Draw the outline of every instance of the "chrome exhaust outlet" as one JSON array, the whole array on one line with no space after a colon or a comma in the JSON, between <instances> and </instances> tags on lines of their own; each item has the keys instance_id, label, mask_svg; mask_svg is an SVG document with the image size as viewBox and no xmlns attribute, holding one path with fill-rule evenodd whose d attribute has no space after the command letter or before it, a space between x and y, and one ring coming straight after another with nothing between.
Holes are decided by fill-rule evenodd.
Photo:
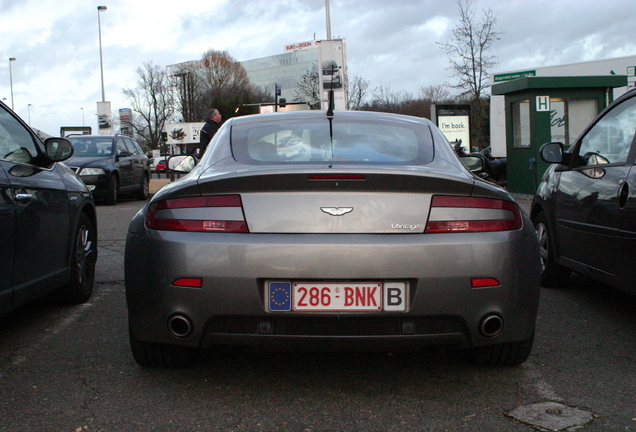
<instances>
[{"instance_id":1,"label":"chrome exhaust outlet","mask_svg":"<svg viewBox=\"0 0 636 432\"><path fill-rule=\"evenodd\" d=\"M168 327L171 333L176 337L180 338L184 338L188 336L192 333L193 326L189 318L184 315L177 314L172 316L168 321Z\"/></svg>"},{"instance_id":2,"label":"chrome exhaust outlet","mask_svg":"<svg viewBox=\"0 0 636 432\"><path fill-rule=\"evenodd\" d=\"M479 326L479 330L482 335L486 337L495 337L500 333L503 328L504 322L502 318L498 315L494 314L489 314L484 317L481 321Z\"/></svg>"}]
</instances>

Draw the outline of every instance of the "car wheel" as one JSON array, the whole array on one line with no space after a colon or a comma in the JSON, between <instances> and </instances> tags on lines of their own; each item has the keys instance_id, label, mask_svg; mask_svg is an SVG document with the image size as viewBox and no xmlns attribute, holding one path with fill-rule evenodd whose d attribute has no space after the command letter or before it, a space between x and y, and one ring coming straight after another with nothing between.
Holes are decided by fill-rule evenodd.
<instances>
[{"instance_id":1,"label":"car wheel","mask_svg":"<svg viewBox=\"0 0 636 432\"><path fill-rule=\"evenodd\" d=\"M137 339L129 326L129 335L131 350L135 361L142 367L154 368L158 367L163 368L187 368L193 365L200 354L200 350L195 348L175 345L156 343L144 342Z\"/></svg>"},{"instance_id":2,"label":"car wheel","mask_svg":"<svg viewBox=\"0 0 636 432\"><path fill-rule=\"evenodd\" d=\"M85 302L90 298L93 289L97 256L96 231L87 215L82 212L76 229L71 260L71 278L70 283L59 290L59 297L61 301L71 304L80 304Z\"/></svg>"},{"instance_id":3,"label":"car wheel","mask_svg":"<svg viewBox=\"0 0 636 432\"><path fill-rule=\"evenodd\" d=\"M149 195L149 177L145 175L144 175L141 182L141 186L139 190L138 190L136 194L136 198L139 200L147 200Z\"/></svg>"},{"instance_id":4,"label":"car wheel","mask_svg":"<svg viewBox=\"0 0 636 432\"><path fill-rule=\"evenodd\" d=\"M105 204L110 205L116 205L117 201L119 189L119 181L117 175L113 174L109 181L106 199L105 200Z\"/></svg>"},{"instance_id":5,"label":"car wheel","mask_svg":"<svg viewBox=\"0 0 636 432\"><path fill-rule=\"evenodd\" d=\"M541 212L533 219L539 242L541 266L542 270L541 279L542 286L549 287L561 287L566 285L571 274L571 270L558 264L554 260L555 254L545 214Z\"/></svg>"},{"instance_id":6,"label":"car wheel","mask_svg":"<svg viewBox=\"0 0 636 432\"><path fill-rule=\"evenodd\" d=\"M527 339L522 341L512 342L474 348L469 351L469 358L470 362L477 366L488 367L516 366L526 361L530 354L532 349L534 338L534 333Z\"/></svg>"}]
</instances>

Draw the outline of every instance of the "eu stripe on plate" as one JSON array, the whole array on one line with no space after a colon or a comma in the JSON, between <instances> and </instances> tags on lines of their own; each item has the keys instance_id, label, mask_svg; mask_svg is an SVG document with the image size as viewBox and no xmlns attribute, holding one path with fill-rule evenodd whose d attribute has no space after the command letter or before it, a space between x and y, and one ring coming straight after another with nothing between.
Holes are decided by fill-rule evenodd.
<instances>
[{"instance_id":1,"label":"eu stripe on plate","mask_svg":"<svg viewBox=\"0 0 636 432\"><path fill-rule=\"evenodd\" d=\"M269 311L291 311L291 283L287 282L269 282Z\"/></svg>"}]
</instances>

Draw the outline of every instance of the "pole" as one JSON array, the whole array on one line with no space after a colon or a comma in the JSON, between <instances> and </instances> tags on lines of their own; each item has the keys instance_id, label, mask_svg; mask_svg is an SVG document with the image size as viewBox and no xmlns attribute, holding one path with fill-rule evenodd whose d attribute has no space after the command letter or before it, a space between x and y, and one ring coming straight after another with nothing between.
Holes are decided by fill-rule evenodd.
<instances>
[{"instance_id":1,"label":"pole","mask_svg":"<svg viewBox=\"0 0 636 432\"><path fill-rule=\"evenodd\" d=\"M105 102L104 75L103 70L102 47L101 28L100 12L107 10L106 6L97 6L98 16L98 22L99 42L100 60L101 82L102 98L102 102Z\"/></svg>"},{"instance_id":2,"label":"pole","mask_svg":"<svg viewBox=\"0 0 636 432\"><path fill-rule=\"evenodd\" d=\"M327 40L331 40L331 32L330 13L329 0L325 0L326 18L327 39Z\"/></svg>"},{"instance_id":3,"label":"pole","mask_svg":"<svg viewBox=\"0 0 636 432\"><path fill-rule=\"evenodd\" d=\"M30 108L32 105L33 104L29 104L27 105L28 111L28 125L31 126L30 109Z\"/></svg>"},{"instance_id":4,"label":"pole","mask_svg":"<svg viewBox=\"0 0 636 432\"><path fill-rule=\"evenodd\" d=\"M14 112L14 96L12 78L12 67L11 63L17 59L12 57L10 59L9 57L10 75L10 79L11 99L11 108Z\"/></svg>"}]
</instances>

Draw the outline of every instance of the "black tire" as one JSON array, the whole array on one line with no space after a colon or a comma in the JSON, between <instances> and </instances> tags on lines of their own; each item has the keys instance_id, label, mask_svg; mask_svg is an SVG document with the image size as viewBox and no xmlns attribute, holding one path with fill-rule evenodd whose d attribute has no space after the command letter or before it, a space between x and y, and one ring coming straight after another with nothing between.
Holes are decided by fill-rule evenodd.
<instances>
[{"instance_id":1,"label":"black tire","mask_svg":"<svg viewBox=\"0 0 636 432\"><path fill-rule=\"evenodd\" d=\"M191 367L196 361L200 354L200 349L176 345L144 342L137 339L134 335L132 329L129 328L129 336L131 349L134 359L140 366L148 368L179 368L181 369Z\"/></svg>"},{"instance_id":2,"label":"black tire","mask_svg":"<svg viewBox=\"0 0 636 432\"><path fill-rule=\"evenodd\" d=\"M119 190L119 180L117 175L113 174L109 181L106 199L105 200L105 205L115 205L117 202Z\"/></svg>"},{"instance_id":3,"label":"black tire","mask_svg":"<svg viewBox=\"0 0 636 432\"><path fill-rule=\"evenodd\" d=\"M556 263L555 258L554 246L551 241L552 237L549 228L545 214L541 211L534 219L534 225L537 232L539 243L542 272L541 277L541 284L545 287L556 288L565 286L570 278L571 270Z\"/></svg>"},{"instance_id":4,"label":"black tire","mask_svg":"<svg viewBox=\"0 0 636 432\"><path fill-rule=\"evenodd\" d=\"M136 192L136 196L135 194L137 200L147 200L149 196L149 177L145 174L142 179L140 189Z\"/></svg>"},{"instance_id":5,"label":"black tire","mask_svg":"<svg viewBox=\"0 0 636 432\"><path fill-rule=\"evenodd\" d=\"M97 251L96 232L91 221L87 215L82 213L80 217L76 228L70 265L71 275L71 279L69 283L58 291L58 299L64 303L73 304L80 304L86 302L90 297L93 290L95 275L95 267L97 259Z\"/></svg>"},{"instance_id":6,"label":"black tire","mask_svg":"<svg viewBox=\"0 0 636 432\"><path fill-rule=\"evenodd\" d=\"M477 366L486 367L503 367L516 366L526 361L530 354L532 349L534 338L534 332L530 338L522 341L512 342L474 348L469 351L469 361Z\"/></svg>"}]
</instances>

